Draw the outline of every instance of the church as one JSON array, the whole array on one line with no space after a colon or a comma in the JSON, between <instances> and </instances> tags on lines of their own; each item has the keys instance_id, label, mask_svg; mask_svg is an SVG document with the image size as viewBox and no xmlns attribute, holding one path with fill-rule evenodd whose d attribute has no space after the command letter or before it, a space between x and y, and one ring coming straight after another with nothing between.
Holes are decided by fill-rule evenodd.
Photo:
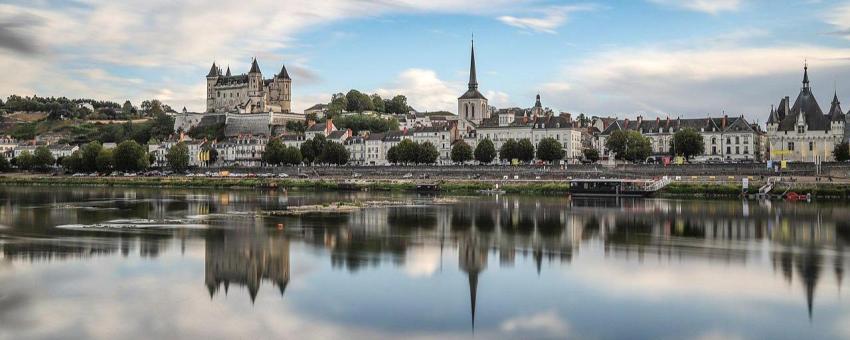
<instances>
[{"instance_id":1,"label":"church","mask_svg":"<svg viewBox=\"0 0 850 340\"><path fill-rule=\"evenodd\" d=\"M842 112L836 92L833 98L829 112L824 114L814 96L809 82L808 69L805 65L801 91L792 106L788 95L781 100L778 107L772 107L767 123L767 130L770 160L779 161L784 160L806 162L833 161L833 147L846 139L845 129L846 123L846 114Z\"/></svg>"},{"instance_id":2,"label":"church","mask_svg":"<svg viewBox=\"0 0 850 340\"><path fill-rule=\"evenodd\" d=\"M229 65L224 73L214 62L206 77L207 81L206 112L211 113L289 113L291 109L291 79L284 65L278 74L269 79L265 80L255 57L247 74L232 75Z\"/></svg>"}]
</instances>

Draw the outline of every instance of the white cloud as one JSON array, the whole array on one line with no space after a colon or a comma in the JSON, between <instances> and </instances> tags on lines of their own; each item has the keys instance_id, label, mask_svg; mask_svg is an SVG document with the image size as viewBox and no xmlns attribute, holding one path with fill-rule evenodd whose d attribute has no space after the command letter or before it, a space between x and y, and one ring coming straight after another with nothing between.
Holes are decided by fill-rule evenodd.
<instances>
[{"instance_id":1,"label":"white cloud","mask_svg":"<svg viewBox=\"0 0 850 340\"><path fill-rule=\"evenodd\" d=\"M421 277L430 277L439 269L440 263L440 251L439 247L433 246L424 246L420 247L413 247L408 249L404 266L404 271L407 276L416 278Z\"/></svg>"},{"instance_id":2,"label":"white cloud","mask_svg":"<svg viewBox=\"0 0 850 340\"><path fill-rule=\"evenodd\" d=\"M211 60L234 61L234 65L247 65L250 56L258 56L262 64L276 71L282 61L293 66L293 74L311 75L308 64L296 56L283 57L280 53L295 44L295 35L305 28L351 18L371 17L397 13L414 13L431 12L488 15L530 0L497 0L488 2L485 10L481 10L481 2L473 0L444 0L430 1L396 0L361 1L334 0L314 1L310 0L182 1L159 0L133 1L88 0L81 4L42 2L14 2L0 5L0 49L0 61L12 60L0 64L0 71L16 75L15 79L4 78L0 83L0 96L16 93L94 97L99 99L122 100L127 98L136 101L158 92L146 88L159 87L175 101L184 98L183 102L168 103L177 107L187 105L194 109L203 108L203 92L195 92L197 87L180 80L206 71ZM174 75L165 80L154 79L153 83L135 87L114 87L115 80L126 76L109 71L117 68L130 69L137 73ZM70 72L87 73L79 79L66 75ZM16 58L26 60L31 66L16 62Z\"/></svg>"},{"instance_id":3,"label":"white cloud","mask_svg":"<svg viewBox=\"0 0 850 340\"><path fill-rule=\"evenodd\" d=\"M517 333L523 334L540 332L560 338L567 338L570 328L566 321L561 318L555 310L547 311L525 316L521 316L506 320L500 325L500 329L506 332Z\"/></svg>"},{"instance_id":4,"label":"white cloud","mask_svg":"<svg viewBox=\"0 0 850 340\"><path fill-rule=\"evenodd\" d=\"M442 110L453 112L457 111L457 97L464 92L459 84L454 84L443 80L438 77L435 71L432 70L412 68L404 71L399 75L397 80L387 88L380 88L373 91L386 98L400 93L408 97L408 104L421 111L435 111Z\"/></svg>"},{"instance_id":5,"label":"white cloud","mask_svg":"<svg viewBox=\"0 0 850 340\"><path fill-rule=\"evenodd\" d=\"M664 116L694 116L719 115L724 110L731 115L743 114L752 120L764 121L771 104L777 103L782 96L794 96L799 89L804 57L809 57L810 73L815 93L825 104L832 91L833 79L846 79L850 72L850 49L803 45L763 47L743 47L725 43L716 45L683 46L654 46L611 49L597 53L566 66L558 79L552 79L544 85L543 91L547 98L554 98L555 106L598 115L618 114L633 115L639 113Z\"/></svg>"},{"instance_id":6,"label":"white cloud","mask_svg":"<svg viewBox=\"0 0 850 340\"><path fill-rule=\"evenodd\" d=\"M824 21L828 24L832 25L835 29L834 34L844 37L846 39L850 39L850 3L843 3L833 8L830 8L829 11L824 14Z\"/></svg>"},{"instance_id":7,"label":"white cloud","mask_svg":"<svg viewBox=\"0 0 850 340\"><path fill-rule=\"evenodd\" d=\"M576 5L574 6L557 6L548 8L542 12L544 14L539 17L530 17L502 16L498 17L498 20L508 25L531 31L547 33L556 33L556 29L566 23L569 19L569 14L579 11L593 10L593 6L585 5Z\"/></svg>"},{"instance_id":8,"label":"white cloud","mask_svg":"<svg viewBox=\"0 0 850 340\"><path fill-rule=\"evenodd\" d=\"M648 0L651 2L662 5L711 14L717 14L726 11L735 11L739 10L742 4L742 0Z\"/></svg>"}]
</instances>

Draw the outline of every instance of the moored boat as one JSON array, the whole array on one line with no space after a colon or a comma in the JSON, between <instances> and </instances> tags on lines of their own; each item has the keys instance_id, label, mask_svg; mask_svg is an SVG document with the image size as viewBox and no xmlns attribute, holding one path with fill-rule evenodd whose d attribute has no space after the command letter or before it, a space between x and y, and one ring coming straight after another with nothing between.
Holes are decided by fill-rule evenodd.
<instances>
[{"instance_id":1,"label":"moored boat","mask_svg":"<svg viewBox=\"0 0 850 340\"><path fill-rule=\"evenodd\" d=\"M574 196L614 196L637 197L647 197L653 195L671 182L667 177L658 180L646 179L574 179L570 181L569 193Z\"/></svg>"}]
</instances>

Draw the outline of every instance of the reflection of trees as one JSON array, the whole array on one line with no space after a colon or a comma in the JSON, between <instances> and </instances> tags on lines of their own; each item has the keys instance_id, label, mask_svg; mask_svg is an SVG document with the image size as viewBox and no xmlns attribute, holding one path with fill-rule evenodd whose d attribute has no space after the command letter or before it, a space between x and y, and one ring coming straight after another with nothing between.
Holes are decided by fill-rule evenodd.
<instances>
[{"instance_id":1,"label":"reflection of trees","mask_svg":"<svg viewBox=\"0 0 850 340\"><path fill-rule=\"evenodd\" d=\"M257 228L246 227L230 230L211 230L206 237L205 276L205 281L211 297L223 286L226 293L231 283L246 286L253 302L259 290L262 281L267 280L278 288L282 296L290 279L289 246L289 241L282 233L274 232L267 232L265 228Z\"/></svg>"}]
</instances>

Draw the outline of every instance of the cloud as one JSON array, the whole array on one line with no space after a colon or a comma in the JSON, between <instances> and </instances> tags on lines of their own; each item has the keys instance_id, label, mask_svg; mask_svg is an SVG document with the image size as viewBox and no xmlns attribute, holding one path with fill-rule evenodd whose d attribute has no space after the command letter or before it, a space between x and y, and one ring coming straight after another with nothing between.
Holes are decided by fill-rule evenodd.
<instances>
[{"instance_id":1,"label":"cloud","mask_svg":"<svg viewBox=\"0 0 850 340\"><path fill-rule=\"evenodd\" d=\"M305 29L347 19L410 13L448 13L490 15L530 0L497 0L488 2L485 10L477 0L442 0L430 1L396 0L357 1L337 0L313 1L309 0L181 1L159 0L135 1L88 0L81 3L72 2L14 1L0 5L0 61L12 60L15 55L28 54L28 62L40 68L17 72L18 62L0 63L0 71L15 71L16 77L0 81L0 97L14 93L90 97L112 100L141 100L152 93L148 87L170 89L172 98L188 98L185 102L168 103L176 107L186 105L193 109L203 109L203 92L196 94L196 76L205 74L212 60L248 61L252 55L275 65L274 73L283 61L299 79L308 82L320 81L305 61L281 60L281 51L297 47L296 35ZM145 86L116 89L111 82L95 79L53 75L84 72L99 69L106 73L90 74L100 78L114 79L129 74L145 74Z\"/></svg>"},{"instance_id":2,"label":"cloud","mask_svg":"<svg viewBox=\"0 0 850 340\"><path fill-rule=\"evenodd\" d=\"M525 316L521 316L506 320L500 325L501 331L524 334L541 332L551 336L555 336L559 338L567 338L570 328L566 321L561 318L555 310L547 311Z\"/></svg>"},{"instance_id":3,"label":"cloud","mask_svg":"<svg viewBox=\"0 0 850 340\"><path fill-rule=\"evenodd\" d=\"M389 88L380 88L373 91L384 97L388 97L400 94L407 96L409 105L419 110L423 110L434 111L441 110L453 112L457 111L457 97L463 93L462 86L442 80L437 75L434 70L412 68L403 71Z\"/></svg>"},{"instance_id":4,"label":"cloud","mask_svg":"<svg viewBox=\"0 0 850 340\"><path fill-rule=\"evenodd\" d=\"M32 15L17 13L5 13L0 10L0 49L4 49L26 55L30 55L39 52L40 48L36 43L34 38L29 33L29 27L40 24L38 18Z\"/></svg>"},{"instance_id":5,"label":"cloud","mask_svg":"<svg viewBox=\"0 0 850 340\"><path fill-rule=\"evenodd\" d=\"M558 77L545 83L543 91L547 98L554 98L555 106L598 115L627 115L646 114L663 116L704 117L709 114L718 115L724 110L730 114L743 114L752 120L764 121L771 104L777 103L782 96L793 96L799 90L803 59L808 57L815 94L828 101L834 79L844 79L850 76L850 49L825 47L812 45L798 45L763 47L749 47L732 44L704 45L698 42L695 46L670 46L620 47L601 51L567 65Z\"/></svg>"},{"instance_id":6,"label":"cloud","mask_svg":"<svg viewBox=\"0 0 850 340\"><path fill-rule=\"evenodd\" d=\"M684 9L687 10L706 13L714 15L726 11L735 11L739 10L742 4L742 0L649 0L650 2L661 5Z\"/></svg>"},{"instance_id":7,"label":"cloud","mask_svg":"<svg viewBox=\"0 0 850 340\"><path fill-rule=\"evenodd\" d=\"M425 246L421 247L413 247L408 249L404 266L404 271L407 276L415 278L422 277L430 277L439 269L440 263L440 251L439 247L433 246Z\"/></svg>"},{"instance_id":8,"label":"cloud","mask_svg":"<svg viewBox=\"0 0 850 340\"><path fill-rule=\"evenodd\" d=\"M498 17L498 20L508 25L530 31L556 34L556 29L566 23L569 19L569 14L578 11L586 11L595 8L589 5L575 5L573 6L557 6L548 8L542 12L544 15L540 17L529 17L503 16Z\"/></svg>"},{"instance_id":9,"label":"cloud","mask_svg":"<svg viewBox=\"0 0 850 340\"><path fill-rule=\"evenodd\" d=\"M828 12L824 14L823 18L826 23L832 25L835 29L832 34L840 36L846 39L850 39L850 3L843 3L829 10Z\"/></svg>"}]
</instances>

